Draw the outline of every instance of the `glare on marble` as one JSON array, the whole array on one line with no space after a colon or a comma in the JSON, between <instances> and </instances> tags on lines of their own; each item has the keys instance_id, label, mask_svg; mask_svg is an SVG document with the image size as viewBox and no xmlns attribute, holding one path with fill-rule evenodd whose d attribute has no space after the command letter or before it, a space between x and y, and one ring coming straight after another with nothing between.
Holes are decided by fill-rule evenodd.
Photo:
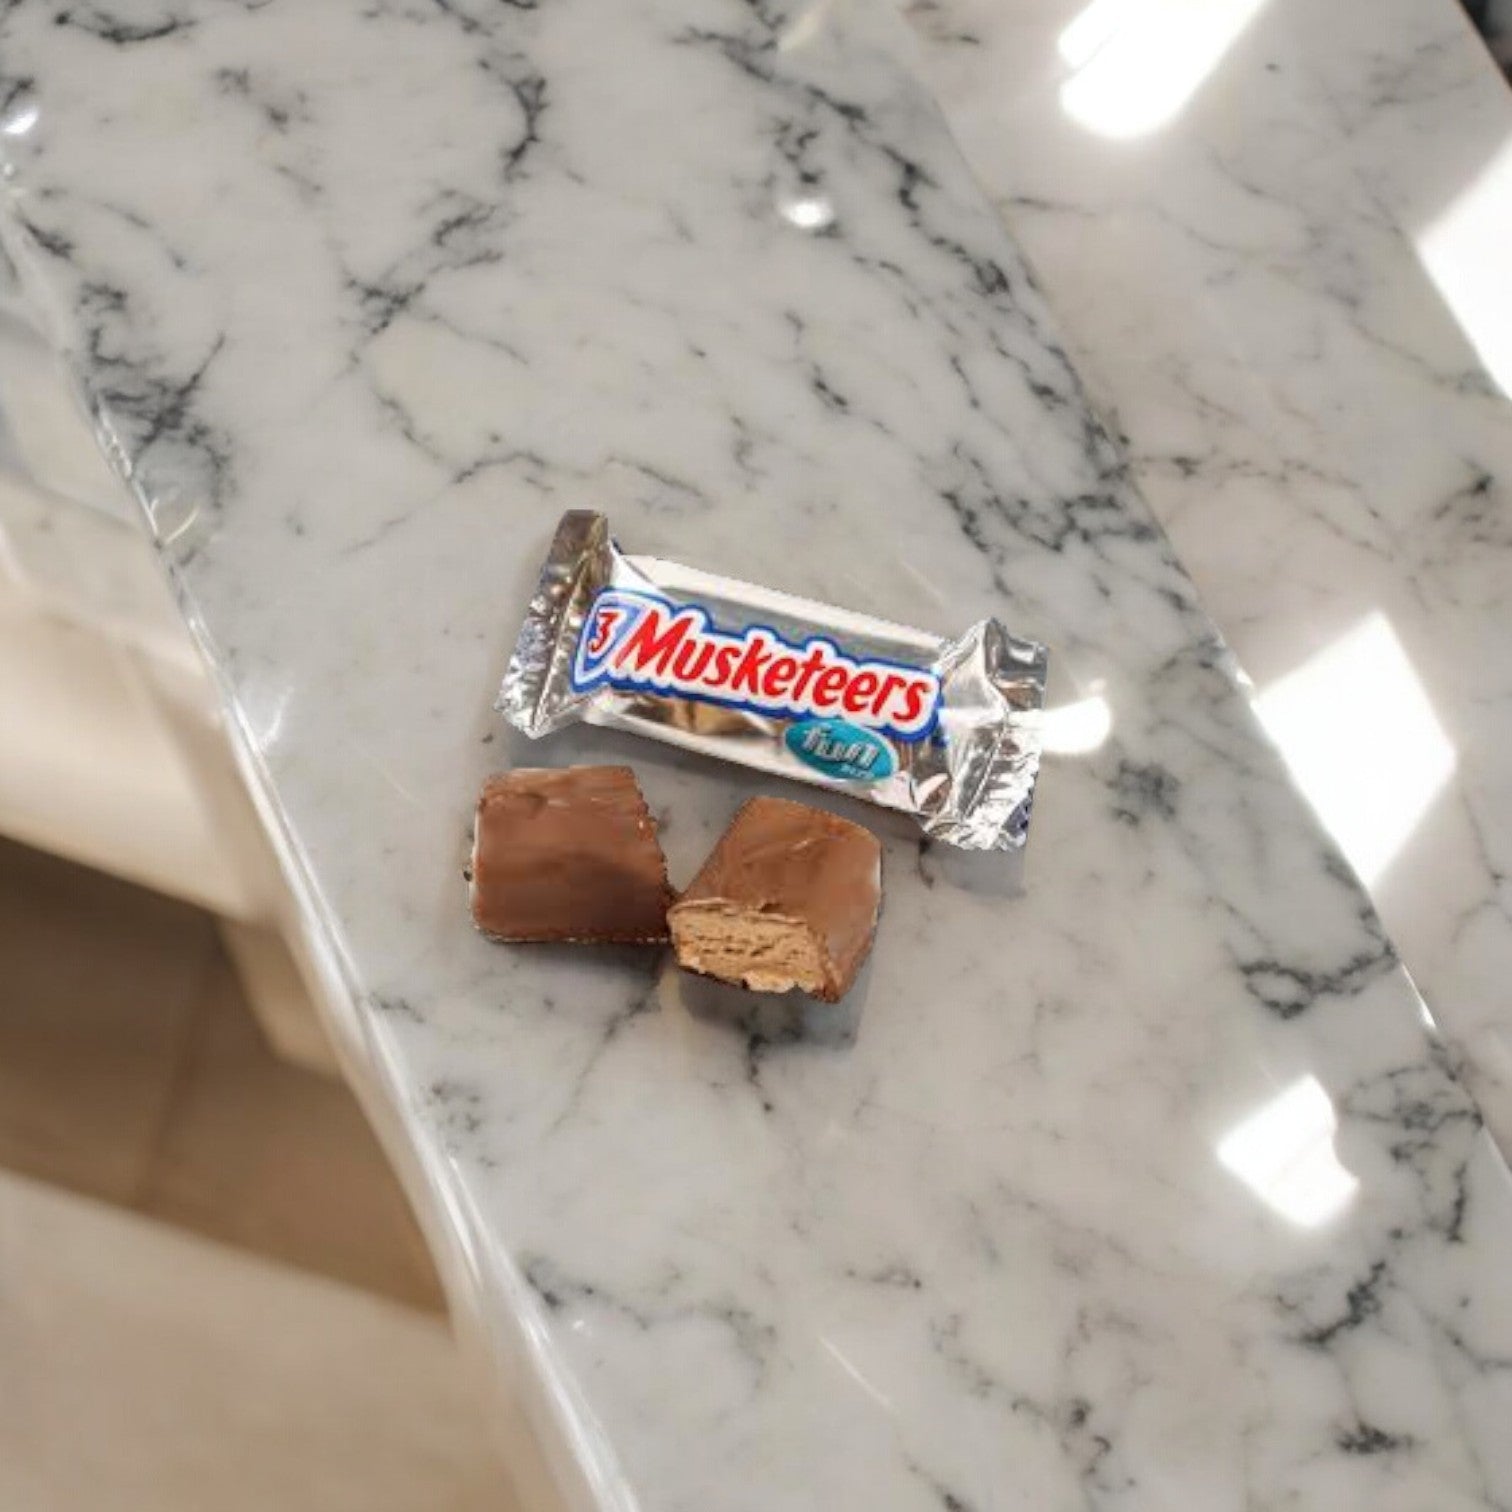
<instances>
[{"instance_id":1,"label":"glare on marble","mask_svg":"<svg viewBox=\"0 0 1512 1512\"><path fill-rule=\"evenodd\" d=\"M1356 1178L1339 1163L1332 1144L1337 1122L1331 1101L1317 1079L1309 1074L1296 1081L1225 1135L1217 1149L1218 1159L1281 1216L1302 1227L1316 1227L1345 1209L1359 1187Z\"/></svg>"},{"instance_id":2,"label":"glare on marble","mask_svg":"<svg viewBox=\"0 0 1512 1512\"><path fill-rule=\"evenodd\" d=\"M846 1355L828 1338L821 1334L818 1341L833 1358L845 1373L874 1401L891 1414L896 1410L891 1400L870 1382Z\"/></svg>"},{"instance_id":3,"label":"glare on marble","mask_svg":"<svg viewBox=\"0 0 1512 1512\"><path fill-rule=\"evenodd\" d=\"M185 536L195 525L200 517L200 507L196 504L191 506L184 518L176 524L160 534L160 545L165 548L173 545ZM156 523L156 514L153 521Z\"/></svg>"},{"instance_id":4,"label":"glare on marble","mask_svg":"<svg viewBox=\"0 0 1512 1512\"><path fill-rule=\"evenodd\" d=\"M24 105L0 124L0 133L12 137L20 137L29 134L38 122L40 112L35 102Z\"/></svg>"},{"instance_id":5,"label":"glare on marble","mask_svg":"<svg viewBox=\"0 0 1512 1512\"><path fill-rule=\"evenodd\" d=\"M1383 614L1375 613L1301 666L1261 691L1253 707L1281 750L1294 777L1366 885L1378 879L1409 838L1456 768L1455 752L1397 636Z\"/></svg>"},{"instance_id":6,"label":"glare on marble","mask_svg":"<svg viewBox=\"0 0 1512 1512\"><path fill-rule=\"evenodd\" d=\"M1092 0L1062 30L1057 40L1057 49L1064 62L1073 69L1080 69L1116 36L1142 4L1142 0Z\"/></svg>"},{"instance_id":7,"label":"glare on marble","mask_svg":"<svg viewBox=\"0 0 1512 1512\"><path fill-rule=\"evenodd\" d=\"M795 51L818 40L823 33L825 20L835 0L813 0L813 2L800 10L779 35L778 44L779 51L786 52Z\"/></svg>"},{"instance_id":8,"label":"glare on marble","mask_svg":"<svg viewBox=\"0 0 1512 1512\"><path fill-rule=\"evenodd\" d=\"M1062 85L1058 96L1065 114L1094 133L1111 138L1135 138L1149 134L1176 118L1263 4L1265 0L1093 0L1061 32L1058 47L1063 61L1074 71Z\"/></svg>"},{"instance_id":9,"label":"glare on marble","mask_svg":"<svg viewBox=\"0 0 1512 1512\"><path fill-rule=\"evenodd\" d=\"M1111 731L1112 713L1106 700L1095 687L1089 695L1074 702L1046 709L1043 718L1043 748L1047 754L1068 755L1088 754L1102 747Z\"/></svg>"},{"instance_id":10,"label":"glare on marble","mask_svg":"<svg viewBox=\"0 0 1512 1512\"><path fill-rule=\"evenodd\" d=\"M1512 245L1512 143L1511 139L1415 236L1418 258L1488 373L1505 395L1512 396L1512 300L1509 296L1507 248Z\"/></svg>"},{"instance_id":11,"label":"glare on marble","mask_svg":"<svg viewBox=\"0 0 1512 1512\"><path fill-rule=\"evenodd\" d=\"M792 198L781 203L780 212L792 225L804 230L817 231L825 229L834 222L835 214L832 203L824 196L812 195Z\"/></svg>"},{"instance_id":12,"label":"glare on marble","mask_svg":"<svg viewBox=\"0 0 1512 1512\"><path fill-rule=\"evenodd\" d=\"M241 701L242 720L252 748L260 754L266 755L278 744L284 732L293 691L288 685L278 687L266 701L256 697L256 690L249 690Z\"/></svg>"}]
</instances>

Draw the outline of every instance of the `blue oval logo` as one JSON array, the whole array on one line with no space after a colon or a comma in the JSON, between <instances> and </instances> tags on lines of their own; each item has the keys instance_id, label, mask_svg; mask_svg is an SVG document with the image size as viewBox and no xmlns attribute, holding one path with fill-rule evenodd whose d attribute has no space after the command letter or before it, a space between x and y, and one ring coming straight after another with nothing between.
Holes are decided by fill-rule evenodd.
<instances>
[{"instance_id":1,"label":"blue oval logo","mask_svg":"<svg viewBox=\"0 0 1512 1512\"><path fill-rule=\"evenodd\" d=\"M784 738L788 750L801 761L827 776L855 782L874 782L891 776L896 769L895 757L889 744L875 733L841 719L814 718L789 726Z\"/></svg>"}]
</instances>

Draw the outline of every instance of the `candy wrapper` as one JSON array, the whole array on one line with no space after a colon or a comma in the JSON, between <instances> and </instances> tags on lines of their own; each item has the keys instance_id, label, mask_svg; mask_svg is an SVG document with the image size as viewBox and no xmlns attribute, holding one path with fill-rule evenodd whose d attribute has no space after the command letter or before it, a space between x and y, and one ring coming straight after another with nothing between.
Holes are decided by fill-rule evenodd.
<instances>
[{"instance_id":1,"label":"candy wrapper","mask_svg":"<svg viewBox=\"0 0 1512 1512\"><path fill-rule=\"evenodd\" d=\"M930 837L971 850L1016 849L1024 844L1039 761L1046 650L1011 634L996 619L985 619L951 640L659 559L622 555L600 513L571 510L558 526L496 704L514 726L536 738L579 720L625 730L913 814Z\"/></svg>"}]
</instances>

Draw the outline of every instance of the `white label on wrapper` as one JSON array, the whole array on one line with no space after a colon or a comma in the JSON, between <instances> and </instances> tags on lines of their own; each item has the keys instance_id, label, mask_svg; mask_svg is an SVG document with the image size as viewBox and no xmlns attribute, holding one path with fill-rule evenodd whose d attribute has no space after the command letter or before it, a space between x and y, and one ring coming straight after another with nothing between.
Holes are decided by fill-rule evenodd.
<instances>
[{"instance_id":1,"label":"white label on wrapper","mask_svg":"<svg viewBox=\"0 0 1512 1512\"><path fill-rule=\"evenodd\" d=\"M749 623L736 633L717 628L702 604L676 604L649 594L608 587L598 593L583 625L573 665L572 686L579 693L603 684L698 700L776 718L838 717L911 743L926 738L936 725L940 699L940 682L931 670L890 660L851 658L826 636L813 636L798 644L767 625Z\"/></svg>"}]
</instances>

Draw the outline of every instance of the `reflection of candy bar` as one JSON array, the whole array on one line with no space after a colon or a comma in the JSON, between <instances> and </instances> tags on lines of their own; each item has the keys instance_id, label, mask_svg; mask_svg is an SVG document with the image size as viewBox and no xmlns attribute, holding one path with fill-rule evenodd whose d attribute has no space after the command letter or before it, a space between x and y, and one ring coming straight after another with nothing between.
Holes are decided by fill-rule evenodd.
<instances>
[{"instance_id":1,"label":"reflection of candy bar","mask_svg":"<svg viewBox=\"0 0 1512 1512\"><path fill-rule=\"evenodd\" d=\"M500 690L498 706L513 725L535 738L579 720L624 729L911 813L932 837L970 849L1014 849L1024 843L1038 767L1046 652L988 618L953 641L657 559L624 556L610 539L603 515L572 510L560 522Z\"/></svg>"},{"instance_id":2,"label":"reflection of candy bar","mask_svg":"<svg viewBox=\"0 0 1512 1512\"><path fill-rule=\"evenodd\" d=\"M750 713L714 704L679 699L668 701L668 723L670 727L695 735L712 736L726 736L763 733L763 722Z\"/></svg>"},{"instance_id":3,"label":"reflection of candy bar","mask_svg":"<svg viewBox=\"0 0 1512 1512\"><path fill-rule=\"evenodd\" d=\"M756 797L742 808L691 885L670 910L669 922L678 962L688 969L759 991L783 992L795 987L825 1001L836 1002L848 991L871 946L881 900L881 847L870 831L834 815L788 800Z\"/></svg>"},{"instance_id":4,"label":"reflection of candy bar","mask_svg":"<svg viewBox=\"0 0 1512 1512\"><path fill-rule=\"evenodd\" d=\"M473 920L483 932L505 941L659 942L667 939L666 909L672 897L655 826L632 773L628 767L584 767L555 770L519 769L487 780L477 808L471 875Z\"/></svg>"}]
</instances>

